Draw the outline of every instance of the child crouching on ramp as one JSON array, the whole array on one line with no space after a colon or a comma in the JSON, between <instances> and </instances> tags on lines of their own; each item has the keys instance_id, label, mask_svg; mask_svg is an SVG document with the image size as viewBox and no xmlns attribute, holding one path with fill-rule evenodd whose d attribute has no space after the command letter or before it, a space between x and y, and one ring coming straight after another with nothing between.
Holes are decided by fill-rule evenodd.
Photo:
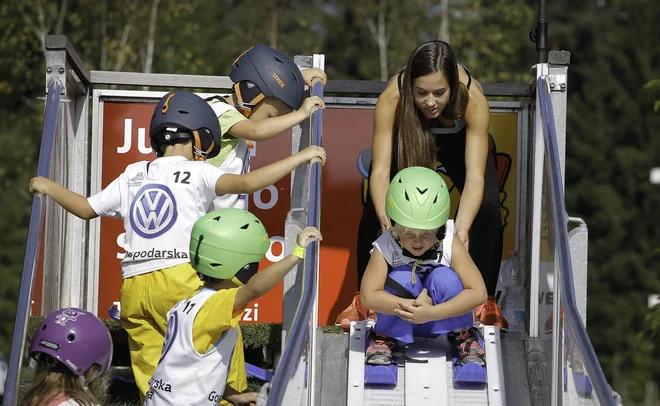
<instances>
[{"instance_id":1,"label":"child crouching on ramp","mask_svg":"<svg viewBox=\"0 0 660 406\"><path fill-rule=\"evenodd\" d=\"M367 365L389 365L392 359L392 351L396 344L413 343L413 337L433 338L448 333L450 340L456 344L457 352L455 363L460 365L476 362L485 366L484 354L476 329L471 329L474 321L472 309L486 301L487 297L484 281L462 242L454 236L453 220L448 220L450 209L450 200L448 190L441 176L428 168L410 167L400 171L393 179L386 194L386 211L394 226L386 230L373 244L374 248L361 285L360 297L363 304L377 313L377 319L366 356ZM438 231L444 228L444 238L438 238Z\"/></svg>"}]
</instances>

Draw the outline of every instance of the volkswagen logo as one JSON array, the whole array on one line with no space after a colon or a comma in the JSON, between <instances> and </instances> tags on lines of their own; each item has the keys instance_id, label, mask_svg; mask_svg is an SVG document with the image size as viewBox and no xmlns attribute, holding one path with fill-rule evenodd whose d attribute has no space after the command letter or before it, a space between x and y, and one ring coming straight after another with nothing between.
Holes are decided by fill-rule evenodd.
<instances>
[{"instance_id":1,"label":"volkswagen logo","mask_svg":"<svg viewBox=\"0 0 660 406\"><path fill-rule=\"evenodd\" d=\"M177 211L176 202L172 193L169 188L163 185L153 184L144 186L140 189L131 203L130 212L130 222L133 229L140 236L146 238L154 238L159 236L170 229L175 223L177 216Z\"/></svg>"}]
</instances>

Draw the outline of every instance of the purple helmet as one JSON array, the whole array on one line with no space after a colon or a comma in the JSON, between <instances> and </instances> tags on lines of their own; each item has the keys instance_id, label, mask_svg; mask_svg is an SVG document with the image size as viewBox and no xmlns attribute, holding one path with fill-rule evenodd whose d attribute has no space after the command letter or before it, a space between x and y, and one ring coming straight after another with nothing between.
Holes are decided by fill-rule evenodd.
<instances>
[{"instance_id":1,"label":"purple helmet","mask_svg":"<svg viewBox=\"0 0 660 406\"><path fill-rule=\"evenodd\" d=\"M40 325L30 346L30 352L33 356L38 352L48 354L66 366L76 375L82 375L94 364L100 365L103 373L107 372L111 364L113 349L110 333L102 321L88 311L77 308L65 308L57 311L48 316Z\"/></svg>"}]
</instances>

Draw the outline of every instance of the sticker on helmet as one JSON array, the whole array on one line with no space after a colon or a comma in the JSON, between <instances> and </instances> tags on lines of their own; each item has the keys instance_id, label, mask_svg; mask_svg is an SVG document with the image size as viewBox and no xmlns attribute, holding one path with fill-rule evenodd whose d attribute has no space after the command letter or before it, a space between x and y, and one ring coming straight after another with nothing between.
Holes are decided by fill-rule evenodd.
<instances>
[{"instance_id":1,"label":"sticker on helmet","mask_svg":"<svg viewBox=\"0 0 660 406\"><path fill-rule=\"evenodd\" d=\"M62 313L57 315L56 318L55 323L60 325L62 326L66 326L66 323L70 321L77 321L78 316L84 316L85 314L81 312L76 311L72 309L66 309L62 311Z\"/></svg>"},{"instance_id":2,"label":"sticker on helmet","mask_svg":"<svg viewBox=\"0 0 660 406\"><path fill-rule=\"evenodd\" d=\"M60 350L60 345L46 340L41 339L39 343L40 346L48 348L53 350L58 351Z\"/></svg>"}]
</instances>

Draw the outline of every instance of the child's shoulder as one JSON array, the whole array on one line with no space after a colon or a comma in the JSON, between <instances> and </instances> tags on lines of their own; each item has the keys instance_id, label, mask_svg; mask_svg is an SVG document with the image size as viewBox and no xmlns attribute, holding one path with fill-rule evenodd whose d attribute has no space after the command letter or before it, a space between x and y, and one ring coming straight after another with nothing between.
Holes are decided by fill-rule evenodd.
<instances>
[{"instance_id":1,"label":"child's shoulder","mask_svg":"<svg viewBox=\"0 0 660 406\"><path fill-rule=\"evenodd\" d=\"M126 169L139 167L141 168L147 165L151 162L153 162L154 161L143 160L141 161L139 161L131 163L126 166Z\"/></svg>"},{"instance_id":2,"label":"child's shoulder","mask_svg":"<svg viewBox=\"0 0 660 406\"><path fill-rule=\"evenodd\" d=\"M397 242L392 233L391 229L389 229L384 232L374 241L372 245L376 249L385 257L388 262L392 252L396 251L399 246Z\"/></svg>"},{"instance_id":3,"label":"child's shoulder","mask_svg":"<svg viewBox=\"0 0 660 406\"><path fill-rule=\"evenodd\" d=\"M390 228L380 234L379 237L376 239L375 243L396 242L396 241L392 233L392 228Z\"/></svg>"},{"instance_id":4,"label":"child's shoulder","mask_svg":"<svg viewBox=\"0 0 660 406\"><path fill-rule=\"evenodd\" d=\"M208 102L211 107L214 111L217 117L219 117L229 112L235 112L241 114L235 107L226 102L222 96L218 96L211 98Z\"/></svg>"}]
</instances>

